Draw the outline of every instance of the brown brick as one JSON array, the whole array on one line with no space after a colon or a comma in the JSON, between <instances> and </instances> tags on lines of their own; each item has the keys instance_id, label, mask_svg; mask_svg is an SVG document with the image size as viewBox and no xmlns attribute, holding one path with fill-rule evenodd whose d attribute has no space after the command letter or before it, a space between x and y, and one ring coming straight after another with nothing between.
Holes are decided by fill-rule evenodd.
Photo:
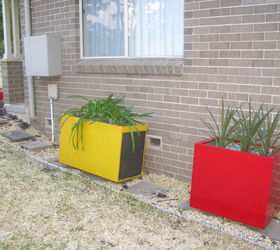
<instances>
[{"instance_id":1,"label":"brown brick","mask_svg":"<svg viewBox=\"0 0 280 250\"><path fill-rule=\"evenodd\" d=\"M184 29L185 33L186 34L193 34L193 28L186 28Z\"/></svg>"},{"instance_id":2,"label":"brown brick","mask_svg":"<svg viewBox=\"0 0 280 250\"><path fill-rule=\"evenodd\" d=\"M195 10L199 9L199 2L191 2L189 3L185 3L185 9L188 10Z\"/></svg>"},{"instance_id":3,"label":"brown brick","mask_svg":"<svg viewBox=\"0 0 280 250\"><path fill-rule=\"evenodd\" d=\"M195 17L193 18L204 17L209 17L210 15L210 10L206 9L207 10L202 10L194 11L193 16Z\"/></svg>"},{"instance_id":4,"label":"brown brick","mask_svg":"<svg viewBox=\"0 0 280 250\"><path fill-rule=\"evenodd\" d=\"M230 15L231 11L231 9L229 8L217 9L217 8L215 9L210 9L210 16L223 16Z\"/></svg>"},{"instance_id":5,"label":"brown brick","mask_svg":"<svg viewBox=\"0 0 280 250\"><path fill-rule=\"evenodd\" d=\"M225 68L219 67L218 70L218 74L227 75L229 76L234 75L239 75L239 70L240 72L239 68L230 68L232 67Z\"/></svg>"},{"instance_id":6,"label":"brown brick","mask_svg":"<svg viewBox=\"0 0 280 250\"><path fill-rule=\"evenodd\" d=\"M196 97L206 97L207 95L207 91L199 90L189 90L189 96Z\"/></svg>"},{"instance_id":7,"label":"brown brick","mask_svg":"<svg viewBox=\"0 0 280 250\"><path fill-rule=\"evenodd\" d=\"M254 31L258 32L263 31L277 31L277 23L267 23L263 24L255 24L254 27Z\"/></svg>"},{"instance_id":8,"label":"brown brick","mask_svg":"<svg viewBox=\"0 0 280 250\"><path fill-rule=\"evenodd\" d=\"M240 15L249 14L253 14L253 7L234 7L232 8L231 9L231 15Z\"/></svg>"},{"instance_id":9,"label":"brown brick","mask_svg":"<svg viewBox=\"0 0 280 250\"><path fill-rule=\"evenodd\" d=\"M265 76L279 77L280 75L280 69L278 68L274 68L276 69L263 69L262 71L262 75Z\"/></svg>"},{"instance_id":10,"label":"brown brick","mask_svg":"<svg viewBox=\"0 0 280 250\"><path fill-rule=\"evenodd\" d=\"M229 66L238 67L251 67L251 60L247 59L230 59L229 62Z\"/></svg>"},{"instance_id":11,"label":"brown brick","mask_svg":"<svg viewBox=\"0 0 280 250\"><path fill-rule=\"evenodd\" d=\"M263 58L263 51L241 51L241 58Z\"/></svg>"},{"instance_id":12,"label":"brown brick","mask_svg":"<svg viewBox=\"0 0 280 250\"><path fill-rule=\"evenodd\" d=\"M218 90L221 91L227 91L229 92L238 91L238 85L226 84L218 84Z\"/></svg>"},{"instance_id":13,"label":"brown brick","mask_svg":"<svg viewBox=\"0 0 280 250\"><path fill-rule=\"evenodd\" d=\"M261 76L262 74L262 69L254 68L240 68L239 74L242 76Z\"/></svg>"},{"instance_id":14,"label":"brown brick","mask_svg":"<svg viewBox=\"0 0 280 250\"><path fill-rule=\"evenodd\" d=\"M220 51L220 57L227 58L239 58L240 56L240 51Z\"/></svg>"},{"instance_id":15,"label":"brown brick","mask_svg":"<svg viewBox=\"0 0 280 250\"><path fill-rule=\"evenodd\" d=\"M274 67L274 60L252 60L252 67Z\"/></svg>"},{"instance_id":16,"label":"brown brick","mask_svg":"<svg viewBox=\"0 0 280 250\"><path fill-rule=\"evenodd\" d=\"M268 5L264 5L256 6L254 8L254 13L264 13L277 12L278 8L278 5L276 4L272 4Z\"/></svg>"},{"instance_id":17,"label":"brown brick","mask_svg":"<svg viewBox=\"0 0 280 250\"><path fill-rule=\"evenodd\" d=\"M252 85L239 85L239 90L240 92L251 93L260 93L260 88L261 90L260 86Z\"/></svg>"},{"instance_id":18,"label":"brown brick","mask_svg":"<svg viewBox=\"0 0 280 250\"><path fill-rule=\"evenodd\" d=\"M239 34L221 34L220 37L220 41L240 41L241 37L241 35Z\"/></svg>"},{"instance_id":19,"label":"brown brick","mask_svg":"<svg viewBox=\"0 0 280 250\"><path fill-rule=\"evenodd\" d=\"M261 85L272 85L272 78L268 77L264 78L266 77L250 77L250 84Z\"/></svg>"},{"instance_id":20,"label":"brown brick","mask_svg":"<svg viewBox=\"0 0 280 250\"><path fill-rule=\"evenodd\" d=\"M265 35L265 40L274 40L279 41L280 39L280 33L279 31L277 32L266 32Z\"/></svg>"},{"instance_id":21,"label":"brown brick","mask_svg":"<svg viewBox=\"0 0 280 250\"><path fill-rule=\"evenodd\" d=\"M214 58L218 57L219 53L218 51L200 51L199 56L202 58Z\"/></svg>"},{"instance_id":22,"label":"brown brick","mask_svg":"<svg viewBox=\"0 0 280 250\"><path fill-rule=\"evenodd\" d=\"M268 41L264 42L253 42L253 49L276 49L276 42L271 42Z\"/></svg>"},{"instance_id":23,"label":"brown brick","mask_svg":"<svg viewBox=\"0 0 280 250\"><path fill-rule=\"evenodd\" d=\"M216 98L220 99L222 98L227 99L227 92L222 92L212 91L208 91L208 97L211 98Z\"/></svg>"},{"instance_id":24,"label":"brown brick","mask_svg":"<svg viewBox=\"0 0 280 250\"><path fill-rule=\"evenodd\" d=\"M244 102L248 102L248 94L238 93L228 93L228 98L234 100L236 100Z\"/></svg>"},{"instance_id":25,"label":"brown brick","mask_svg":"<svg viewBox=\"0 0 280 250\"><path fill-rule=\"evenodd\" d=\"M187 89L177 89L173 88L175 89L171 89L171 95L176 96L187 96L189 92L188 91Z\"/></svg>"},{"instance_id":26,"label":"brown brick","mask_svg":"<svg viewBox=\"0 0 280 250\"><path fill-rule=\"evenodd\" d=\"M207 43L194 43L193 46L193 50L208 50L209 46L209 44Z\"/></svg>"},{"instance_id":27,"label":"brown brick","mask_svg":"<svg viewBox=\"0 0 280 250\"><path fill-rule=\"evenodd\" d=\"M215 41L219 41L219 35L200 35L199 41L200 40L202 42L208 42Z\"/></svg>"},{"instance_id":28,"label":"brown brick","mask_svg":"<svg viewBox=\"0 0 280 250\"><path fill-rule=\"evenodd\" d=\"M212 34L219 33L226 33L230 32L230 26L212 26L214 27L210 27L210 33L214 33Z\"/></svg>"},{"instance_id":29,"label":"brown brick","mask_svg":"<svg viewBox=\"0 0 280 250\"><path fill-rule=\"evenodd\" d=\"M200 25L219 25L234 24L238 24L242 22L242 20L240 16L225 16L227 17L219 18L221 17L216 17L206 18L200 19Z\"/></svg>"},{"instance_id":30,"label":"brown brick","mask_svg":"<svg viewBox=\"0 0 280 250\"><path fill-rule=\"evenodd\" d=\"M217 90L217 84L209 83L199 83L199 89L206 90Z\"/></svg>"},{"instance_id":31,"label":"brown brick","mask_svg":"<svg viewBox=\"0 0 280 250\"><path fill-rule=\"evenodd\" d=\"M269 22L279 22L280 20L280 13L277 13L273 14L267 14L266 17L266 21Z\"/></svg>"},{"instance_id":32,"label":"brown brick","mask_svg":"<svg viewBox=\"0 0 280 250\"><path fill-rule=\"evenodd\" d=\"M190 97L181 97L181 103L186 104L198 104L198 98Z\"/></svg>"},{"instance_id":33,"label":"brown brick","mask_svg":"<svg viewBox=\"0 0 280 250\"><path fill-rule=\"evenodd\" d=\"M193 44L191 43L184 43L184 50L192 50L192 48Z\"/></svg>"},{"instance_id":34,"label":"brown brick","mask_svg":"<svg viewBox=\"0 0 280 250\"><path fill-rule=\"evenodd\" d=\"M230 48L233 49L243 49L241 50L246 49L252 49L253 45L252 46L252 42L231 42L230 44Z\"/></svg>"},{"instance_id":35,"label":"brown brick","mask_svg":"<svg viewBox=\"0 0 280 250\"><path fill-rule=\"evenodd\" d=\"M258 15L246 15L242 16L242 23L255 23L264 22L265 20L265 16L264 14L260 14Z\"/></svg>"},{"instance_id":36,"label":"brown brick","mask_svg":"<svg viewBox=\"0 0 280 250\"><path fill-rule=\"evenodd\" d=\"M265 103L271 103L272 99L271 95L266 95L262 94L260 95L252 94L251 96L250 94L250 99L252 102Z\"/></svg>"},{"instance_id":37,"label":"brown brick","mask_svg":"<svg viewBox=\"0 0 280 250\"><path fill-rule=\"evenodd\" d=\"M188 11L184 12L184 17L187 19L193 18L194 14L194 12L192 11Z\"/></svg>"},{"instance_id":38,"label":"brown brick","mask_svg":"<svg viewBox=\"0 0 280 250\"><path fill-rule=\"evenodd\" d=\"M210 59L209 61L209 65L212 66L228 66L229 64L229 59Z\"/></svg>"},{"instance_id":39,"label":"brown brick","mask_svg":"<svg viewBox=\"0 0 280 250\"><path fill-rule=\"evenodd\" d=\"M196 27L194 30L194 34L197 34L195 35L200 34L206 35L204 34L209 34L210 27L209 29L209 27L205 27L203 26L201 27Z\"/></svg>"},{"instance_id":40,"label":"brown brick","mask_svg":"<svg viewBox=\"0 0 280 250\"><path fill-rule=\"evenodd\" d=\"M168 95L164 96L164 101L167 102L178 102L176 103L180 102L180 98L177 96L166 96Z\"/></svg>"},{"instance_id":41,"label":"brown brick","mask_svg":"<svg viewBox=\"0 0 280 250\"><path fill-rule=\"evenodd\" d=\"M264 33L244 33L243 35L242 33L241 39L244 40L248 40L252 41L257 40L264 40Z\"/></svg>"},{"instance_id":42,"label":"brown brick","mask_svg":"<svg viewBox=\"0 0 280 250\"><path fill-rule=\"evenodd\" d=\"M220 2L216 0L209 0L211 1L201 2L200 3L199 8L202 9L206 9L215 8L220 6Z\"/></svg>"},{"instance_id":43,"label":"brown brick","mask_svg":"<svg viewBox=\"0 0 280 250\"><path fill-rule=\"evenodd\" d=\"M263 94L279 95L280 95L280 88L278 87L266 86L262 86L261 90Z\"/></svg>"},{"instance_id":44,"label":"brown brick","mask_svg":"<svg viewBox=\"0 0 280 250\"><path fill-rule=\"evenodd\" d=\"M240 24L236 25L232 25L230 28L230 32L234 33L238 32L236 33L245 32L252 32L254 28L254 25L252 24Z\"/></svg>"},{"instance_id":45,"label":"brown brick","mask_svg":"<svg viewBox=\"0 0 280 250\"><path fill-rule=\"evenodd\" d=\"M241 0L229 0L231 1L225 0L221 0L221 7L236 6L242 5L241 4Z\"/></svg>"},{"instance_id":46,"label":"brown brick","mask_svg":"<svg viewBox=\"0 0 280 250\"><path fill-rule=\"evenodd\" d=\"M230 43L228 42L217 42L215 43L210 43L210 49L213 50L222 50L229 49L230 47Z\"/></svg>"}]
</instances>

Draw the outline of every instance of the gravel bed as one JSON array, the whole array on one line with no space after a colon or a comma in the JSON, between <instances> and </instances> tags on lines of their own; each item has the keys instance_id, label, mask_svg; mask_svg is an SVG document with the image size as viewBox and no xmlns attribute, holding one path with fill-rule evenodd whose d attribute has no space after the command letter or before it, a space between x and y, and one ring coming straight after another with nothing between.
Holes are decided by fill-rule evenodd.
<instances>
[{"instance_id":1,"label":"gravel bed","mask_svg":"<svg viewBox=\"0 0 280 250\"><path fill-rule=\"evenodd\" d=\"M155 196L150 198L138 195L129 195L129 197L135 197L136 199L159 208L167 213L175 214L181 218L187 219L188 221L197 222L211 228L217 229L221 234L226 233L245 240L250 241L264 248L273 249L280 247L279 242L274 241L263 235L259 232L237 222L232 221L225 218L210 215L210 214L195 210L186 210L178 209L177 206L189 199L190 184L189 184L164 176L150 173L145 175L140 179L136 179L126 182L124 185L131 186L144 180L152 182L165 188L167 197L161 199ZM10 143L9 140L1 136L1 141L7 145L13 145L13 148L24 153L43 160L47 160L57 158L58 154L58 148L46 149L40 152L31 152L23 149L16 143ZM115 183L99 178L95 178L94 182L99 184L114 192L116 194L127 195L127 193L123 187L123 184ZM0 133L5 132L3 131L19 129L17 121L9 120L8 125L0 125ZM37 136L38 140L50 141L46 137L33 128L28 128L25 130ZM84 174L82 171L70 168L66 169L76 175L80 175ZM280 212L277 213L276 218L280 219ZM56 171L54 175L57 175Z\"/></svg>"}]
</instances>

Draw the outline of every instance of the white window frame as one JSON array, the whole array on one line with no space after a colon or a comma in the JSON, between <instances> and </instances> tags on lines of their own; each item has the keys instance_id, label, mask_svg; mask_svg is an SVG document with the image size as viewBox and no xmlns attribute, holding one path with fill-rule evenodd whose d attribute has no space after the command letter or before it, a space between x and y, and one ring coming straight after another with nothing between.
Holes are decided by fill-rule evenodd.
<instances>
[{"instance_id":1,"label":"white window frame","mask_svg":"<svg viewBox=\"0 0 280 250\"><path fill-rule=\"evenodd\" d=\"M124 25L125 45L124 43L125 49L125 55L123 56L96 56L88 57L84 56L84 43L83 39L84 35L83 24L83 0L79 0L79 7L80 11L79 15L80 21L80 58L83 59L108 59L112 58L111 59L115 58L116 59L121 58L119 59L128 58L146 59L149 58L158 58L169 59L167 58L174 59L181 59L184 57L182 56L129 56L128 45L128 25L127 21L128 21L127 15L128 11L127 12L128 4L128 0L124 0L124 7L127 11L124 11Z\"/></svg>"}]
</instances>

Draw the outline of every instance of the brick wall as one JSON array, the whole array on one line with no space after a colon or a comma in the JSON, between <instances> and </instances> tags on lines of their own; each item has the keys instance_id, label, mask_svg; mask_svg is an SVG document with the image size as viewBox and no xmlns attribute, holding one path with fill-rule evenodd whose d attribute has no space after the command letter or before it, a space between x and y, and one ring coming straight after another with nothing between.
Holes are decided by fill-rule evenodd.
<instances>
[{"instance_id":1,"label":"brick wall","mask_svg":"<svg viewBox=\"0 0 280 250\"><path fill-rule=\"evenodd\" d=\"M35 80L36 105L38 119L36 125L44 131L50 132L45 126L45 118L49 116L49 107L47 97L47 83L57 83L59 87L59 100L55 101L54 106L56 122L56 133L59 134L58 117L63 111L77 105L78 101L67 98L72 94L79 94L94 98L103 97L111 93L126 96L126 104L135 106L136 111L143 112L153 112L153 117L145 120L149 126L149 134L162 137L162 150L147 148L146 161L146 169L159 172L183 180L190 180L192 165L193 143L207 136L200 120L209 117L205 109L205 105L216 111L220 104L221 96L231 105L239 105L250 98L254 104L264 103L273 106L280 105L280 0L185 0L185 11L184 62L182 74L159 74L142 71L133 71L129 74L117 69L110 74L110 64L106 69L105 73L92 73L76 69L80 65L79 18L79 1L32 0L31 4L32 8L32 30L33 34L53 33L62 37L63 57L63 76L55 78L43 78Z\"/></svg>"},{"instance_id":2,"label":"brick wall","mask_svg":"<svg viewBox=\"0 0 280 250\"><path fill-rule=\"evenodd\" d=\"M4 102L7 104L24 103L24 87L23 70L22 61L8 61L2 60L0 63L1 63L2 71L2 77L4 96Z\"/></svg>"}]
</instances>

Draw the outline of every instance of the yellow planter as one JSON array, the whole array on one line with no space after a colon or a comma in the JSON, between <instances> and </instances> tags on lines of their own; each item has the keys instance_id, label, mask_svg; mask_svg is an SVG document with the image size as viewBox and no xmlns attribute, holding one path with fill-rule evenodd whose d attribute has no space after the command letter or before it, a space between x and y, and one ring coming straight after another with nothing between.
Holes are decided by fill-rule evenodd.
<instances>
[{"instance_id":1,"label":"yellow planter","mask_svg":"<svg viewBox=\"0 0 280 250\"><path fill-rule=\"evenodd\" d=\"M136 126L141 135L139 137L136 131L136 128L131 127L132 131L134 131L135 153L133 151L131 136L129 126L120 126L97 122L91 125L90 122L83 122L83 136L82 141L79 137L79 146L77 150L75 150L70 139L72 124L76 122L78 118L74 117L70 117L61 128L60 141L59 162L85 171L93 174L113 181L118 182L138 177L142 175L144 151L145 149L145 137L147 129L147 125L138 125Z\"/></svg>"}]
</instances>

